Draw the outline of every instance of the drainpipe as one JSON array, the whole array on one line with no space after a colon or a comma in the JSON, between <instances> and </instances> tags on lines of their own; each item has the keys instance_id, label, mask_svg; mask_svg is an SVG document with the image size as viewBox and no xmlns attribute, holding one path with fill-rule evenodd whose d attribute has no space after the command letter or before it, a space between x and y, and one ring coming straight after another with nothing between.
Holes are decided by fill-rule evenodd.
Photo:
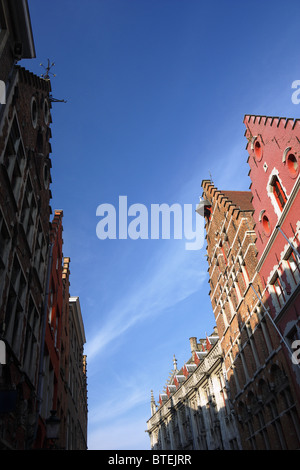
<instances>
[{"instance_id":1,"label":"drainpipe","mask_svg":"<svg viewBox=\"0 0 300 470\"><path fill-rule=\"evenodd\" d=\"M292 249L299 261L300 261L300 256L299 252L298 252L293 244L288 238L282 230L279 225L276 226L276 230L277 228L289 244L290 245Z\"/></svg>"},{"instance_id":2,"label":"drainpipe","mask_svg":"<svg viewBox=\"0 0 300 470\"><path fill-rule=\"evenodd\" d=\"M38 386L37 395L37 403L36 418L34 435L32 441L32 446L36 440L38 425L38 421L41 409L42 401L43 388L44 376L44 360L45 340L45 336L47 320L47 313L49 294L50 279L52 263L53 243L49 244L49 254L47 271L46 284L44 305L43 318L42 330L41 341L40 358L39 363Z\"/></svg>"}]
</instances>

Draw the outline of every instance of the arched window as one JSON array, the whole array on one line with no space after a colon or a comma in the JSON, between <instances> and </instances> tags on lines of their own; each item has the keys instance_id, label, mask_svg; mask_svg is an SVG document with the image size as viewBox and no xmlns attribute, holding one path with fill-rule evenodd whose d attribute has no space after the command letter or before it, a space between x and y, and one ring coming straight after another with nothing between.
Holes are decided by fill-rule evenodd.
<instances>
[{"instance_id":1,"label":"arched window","mask_svg":"<svg viewBox=\"0 0 300 470\"><path fill-rule=\"evenodd\" d=\"M261 401L264 402L270 397L270 390L268 385L265 380L261 379L259 382L258 387L258 395Z\"/></svg>"}]
</instances>

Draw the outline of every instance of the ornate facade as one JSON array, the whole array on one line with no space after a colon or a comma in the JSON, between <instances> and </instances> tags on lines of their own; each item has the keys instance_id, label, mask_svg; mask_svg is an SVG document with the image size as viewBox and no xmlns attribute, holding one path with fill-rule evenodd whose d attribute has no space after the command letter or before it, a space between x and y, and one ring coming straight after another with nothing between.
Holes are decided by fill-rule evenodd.
<instances>
[{"instance_id":1,"label":"ornate facade","mask_svg":"<svg viewBox=\"0 0 300 470\"><path fill-rule=\"evenodd\" d=\"M192 356L179 371L177 367L176 360L174 360L174 368L165 388L165 393L160 394L158 408L156 405L153 394L151 400L151 417L147 424L152 450L207 450L236 449L240 448L239 438L234 415L228 396L228 383L226 379L220 344L218 336L215 331L210 337L202 340L198 344L196 338L190 338Z\"/></svg>"}]
</instances>

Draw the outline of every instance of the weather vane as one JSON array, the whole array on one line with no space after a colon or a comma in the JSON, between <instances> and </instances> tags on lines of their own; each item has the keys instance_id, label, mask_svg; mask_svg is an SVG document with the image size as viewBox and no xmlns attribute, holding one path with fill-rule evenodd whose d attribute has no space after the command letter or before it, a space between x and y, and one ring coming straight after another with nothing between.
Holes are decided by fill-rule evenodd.
<instances>
[{"instance_id":1,"label":"weather vane","mask_svg":"<svg viewBox=\"0 0 300 470\"><path fill-rule=\"evenodd\" d=\"M50 60L48 59L47 67L45 67L41 62L40 66L41 66L45 69L45 73L40 76L46 80L50 80L50 74L54 76L55 77L56 75L51 72L50 71L53 66L55 66L55 64L53 61L50 65Z\"/></svg>"},{"instance_id":2,"label":"weather vane","mask_svg":"<svg viewBox=\"0 0 300 470\"><path fill-rule=\"evenodd\" d=\"M46 80L50 80L50 75L51 75L56 78L56 74L54 74L51 72L50 71L53 66L55 66L55 64L53 61L50 65L50 59L47 60L47 64L46 68L41 62L40 66L41 66L45 69L45 73L40 76ZM61 102L66 103L67 101L62 99L62 100L57 99L52 96L52 94L50 94L49 97L51 102Z\"/></svg>"}]
</instances>

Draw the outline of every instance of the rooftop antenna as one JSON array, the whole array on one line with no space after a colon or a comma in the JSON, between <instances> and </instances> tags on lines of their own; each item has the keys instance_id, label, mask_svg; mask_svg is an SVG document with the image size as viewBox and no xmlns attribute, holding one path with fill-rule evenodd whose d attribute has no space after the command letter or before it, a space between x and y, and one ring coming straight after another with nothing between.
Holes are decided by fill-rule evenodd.
<instances>
[{"instance_id":1,"label":"rooftop antenna","mask_svg":"<svg viewBox=\"0 0 300 470\"><path fill-rule=\"evenodd\" d=\"M47 64L46 68L41 62L40 65L45 69L45 73L41 74L41 77L45 80L50 80L50 75L51 75L56 78L56 74L52 74L54 73L50 72L51 68L55 66L55 64L54 62L50 63L50 59L47 59ZM54 98L53 97L51 93L49 96L50 102L61 102L65 103L68 101L61 99L63 100L61 100Z\"/></svg>"},{"instance_id":2,"label":"rooftop antenna","mask_svg":"<svg viewBox=\"0 0 300 470\"><path fill-rule=\"evenodd\" d=\"M211 183L213 183L212 176L210 171L209 169L209 174Z\"/></svg>"}]
</instances>

